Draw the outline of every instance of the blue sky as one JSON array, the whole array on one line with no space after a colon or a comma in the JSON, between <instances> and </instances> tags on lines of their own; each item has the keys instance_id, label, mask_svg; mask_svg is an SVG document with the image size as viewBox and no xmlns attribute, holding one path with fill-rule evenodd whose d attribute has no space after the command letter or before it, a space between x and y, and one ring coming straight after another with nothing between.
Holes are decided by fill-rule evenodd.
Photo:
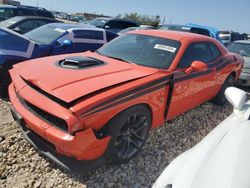
<instances>
[{"instance_id":1,"label":"blue sky","mask_svg":"<svg viewBox=\"0 0 250 188\"><path fill-rule=\"evenodd\" d=\"M242 32L250 33L250 0L210 0L208 1L196 0L135 0L20 0L21 4L32 5L37 5L37 1L40 7L44 7L50 10L55 10L64 11L72 13L79 12L83 12L103 14L113 16L120 14L135 12L144 15L160 15L162 19L165 17L167 23L171 23L182 24L191 22L215 27L221 30L232 30Z\"/></svg>"}]
</instances>

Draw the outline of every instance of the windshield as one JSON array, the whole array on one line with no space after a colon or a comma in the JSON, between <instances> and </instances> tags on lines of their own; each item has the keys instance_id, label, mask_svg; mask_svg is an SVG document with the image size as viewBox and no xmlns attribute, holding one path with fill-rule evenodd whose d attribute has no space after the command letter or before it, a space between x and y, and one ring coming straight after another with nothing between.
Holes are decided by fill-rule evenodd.
<instances>
[{"instance_id":1,"label":"windshield","mask_svg":"<svg viewBox=\"0 0 250 188\"><path fill-rule=\"evenodd\" d=\"M0 27L5 28L7 28L12 25L16 23L22 19L19 17L14 17L7 20L3 20L5 21L0 22Z\"/></svg>"},{"instance_id":2,"label":"windshield","mask_svg":"<svg viewBox=\"0 0 250 188\"><path fill-rule=\"evenodd\" d=\"M89 24L97 27L103 27L107 21L107 19L104 19L98 18L96 19L95 19L89 22Z\"/></svg>"},{"instance_id":3,"label":"windshield","mask_svg":"<svg viewBox=\"0 0 250 188\"><path fill-rule=\"evenodd\" d=\"M144 35L134 34L125 34L121 36L108 43L98 50L97 52L102 55L122 60L126 62L134 63L139 65L152 67L157 68L166 69L170 66L180 47L180 42L174 40L156 37Z\"/></svg>"},{"instance_id":4,"label":"windshield","mask_svg":"<svg viewBox=\"0 0 250 188\"><path fill-rule=\"evenodd\" d=\"M42 45L49 45L53 42L57 40L63 36L67 31L63 29L57 27L53 25L45 25L25 34L26 37L35 42Z\"/></svg>"},{"instance_id":5,"label":"windshield","mask_svg":"<svg viewBox=\"0 0 250 188\"><path fill-rule=\"evenodd\" d=\"M232 43L227 46L227 47L229 51L240 54L240 55L250 57L250 44L240 43Z\"/></svg>"}]
</instances>

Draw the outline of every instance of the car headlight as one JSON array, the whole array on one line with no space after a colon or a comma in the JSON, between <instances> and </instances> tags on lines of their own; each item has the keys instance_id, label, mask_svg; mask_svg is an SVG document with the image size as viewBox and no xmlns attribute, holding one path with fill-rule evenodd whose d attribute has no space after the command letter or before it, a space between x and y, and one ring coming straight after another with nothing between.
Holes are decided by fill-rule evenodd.
<instances>
[{"instance_id":1,"label":"car headlight","mask_svg":"<svg viewBox=\"0 0 250 188\"><path fill-rule=\"evenodd\" d=\"M250 74L250 68L245 68L243 67L241 71L243 72L241 73L246 73Z\"/></svg>"}]
</instances>

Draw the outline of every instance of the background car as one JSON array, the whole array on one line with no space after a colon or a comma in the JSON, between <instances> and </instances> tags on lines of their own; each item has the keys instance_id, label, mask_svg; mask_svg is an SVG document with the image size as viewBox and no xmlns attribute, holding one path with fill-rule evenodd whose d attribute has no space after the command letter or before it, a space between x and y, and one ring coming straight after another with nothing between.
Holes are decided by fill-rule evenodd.
<instances>
[{"instance_id":1,"label":"background car","mask_svg":"<svg viewBox=\"0 0 250 188\"><path fill-rule=\"evenodd\" d=\"M237 41L230 43L227 47L229 51L236 53L244 57L244 63L239 80L238 81L239 84L245 86L250 86L250 41L244 40L240 40L238 41Z\"/></svg>"},{"instance_id":2,"label":"background car","mask_svg":"<svg viewBox=\"0 0 250 188\"><path fill-rule=\"evenodd\" d=\"M16 6L8 5L4 5L0 6L0 21L1 21L17 16L39 16L43 17L54 18L53 14L49 11L43 8L37 7L28 6L20 5Z\"/></svg>"},{"instance_id":3,"label":"background car","mask_svg":"<svg viewBox=\"0 0 250 188\"><path fill-rule=\"evenodd\" d=\"M23 129L28 125L31 134L42 136L42 143L49 142L58 153L69 161L76 158L78 163L97 160L119 163L126 162L136 155L142 148L147 138L150 129L164 124L165 121L170 120L202 103L211 100L217 104L224 104L226 100L224 94L225 88L232 85L238 78L243 61L241 56L232 54L218 41L209 37L182 32L151 30L136 30L120 36L106 44L95 52L89 52L63 55L37 59L15 65L10 72L13 81L9 88L9 94L13 107L13 113L16 120L20 122ZM52 154L46 150L47 156L51 158ZM33 140L34 145L38 144L39 140Z\"/></svg>"},{"instance_id":4,"label":"background car","mask_svg":"<svg viewBox=\"0 0 250 188\"><path fill-rule=\"evenodd\" d=\"M77 24L51 23L38 28L34 30L23 35L17 33L7 29L0 29L0 87L5 91L9 82L9 76L8 71L12 66L13 64L30 59L54 55L69 53L83 52L89 50L95 50L119 35L99 28L91 27L87 25Z\"/></svg>"},{"instance_id":5,"label":"background car","mask_svg":"<svg viewBox=\"0 0 250 188\"><path fill-rule=\"evenodd\" d=\"M228 31L219 31L219 37L223 44L226 45L227 45L232 42L239 40L244 40L244 35L239 33L240 32Z\"/></svg>"},{"instance_id":6,"label":"background car","mask_svg":"<svg viewBox=\"0 0 250 188\"><path fill-rule=\"evenodd\" d=\"M161 30L172 30L176 31L189 32L203 35L211 37L216 39L221 42L221 39L219 37L219 32L216 28L205 26L200 25L196 24L189 23L189 24L182 25L172 24L164 24L159 26L158 29Z\"/></svg>"},{"instance_id":7,"label":"background car","mask_svg":"<svg viewBox=\"0 0 250 188\"><path fill-rule=\"evenodd\" d=\"M0 22L0 28L7 28L12 30L18 33L23 34L35 29L39 27L50 23L53 23L62 22L55 19L43 17L33 16L17 16L12 18L11 18L4 21Z\"/></svg>"},{"instance_id":8,"label":"background car","mask_svg":"<svg viewBox=\"0 0 250 188\"><path fill-rule=\"evenodd\" d=\"M153 185L153 188L236 188L234 187L243 188L250 188L250 183L249 175L250 173L250 165L249 161L250 157L250 149L249 145L250 141L250 122L249 118L250 114L250 101L246 103L246 93L239 89L231 87L226 90L225 94L227 99L234 107L234 112L205 137L204 139L192 148L182 154L172 161L162 173Z\"/></svg>"},{"instance_id":9,"label":"background car","mask_svg":"<svg viewBox=\"0 0 250 188\"><path fill-rule=\"evenodd\" d=\"M90 25L92 25L99 28L103 28L111 31L117 33L122 30L131 27L139 27L139 24L133 21L128 20L124 19L116 18L109 18L103 17L105 18L97 18L93 20L88 23Z\"/></svg>"},{"instance_id":10,"label":"background car","mask_svg":"<svg viewBox=\"0 0 250 188\"><path fill-rule=\"evenodd\" d=\"M119 32L117 33L120 35L124 34L130 31L137 30L146 30L155 29L152 27L129 27L129 28L122 30Z\"/></svg>"}]
</instances>

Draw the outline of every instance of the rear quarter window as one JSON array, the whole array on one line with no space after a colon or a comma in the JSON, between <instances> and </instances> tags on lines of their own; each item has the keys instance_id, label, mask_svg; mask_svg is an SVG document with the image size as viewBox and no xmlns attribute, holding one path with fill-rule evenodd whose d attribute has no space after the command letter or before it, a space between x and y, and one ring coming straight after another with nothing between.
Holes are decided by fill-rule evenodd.
<instances>
[{"instance_id":1,"label":"rear quarter window","mask_svg":"<svg viewBox=\"0 0 250 188\"><path fill-rule=\"evenodd\" d=\"M211 51L212 59L212 60L216 60L221 54L220 50L218 48L215 44L211 43L208 44Z\"/></svg>"}]
</instances>

